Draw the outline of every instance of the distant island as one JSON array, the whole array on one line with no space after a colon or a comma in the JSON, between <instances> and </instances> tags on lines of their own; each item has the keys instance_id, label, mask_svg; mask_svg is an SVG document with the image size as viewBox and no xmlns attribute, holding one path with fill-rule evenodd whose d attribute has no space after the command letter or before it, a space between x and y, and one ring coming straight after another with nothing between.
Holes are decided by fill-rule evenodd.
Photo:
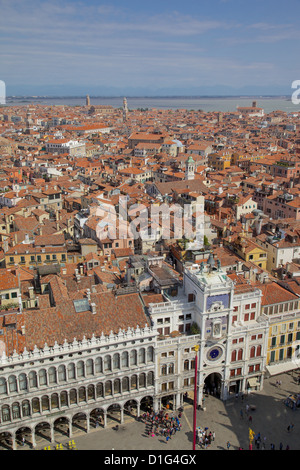
<instances>
[{"instance_id":1,"label":"distant island","mask_svg":"<svg viewBox=\"0 0 300 470\"><path fill-rule=\"evenodd\" d=\"M236 98L245 99L254 99L252 98L261 99L290 99L290 95L165 95L160 95L133 96L127 95L127 98L132 99L238 99ZM76 95L67 95L63 96L51 95L34 96L28 95L17 95L13 96L9 96L5 99L10 100L16 100L45 99L85 99L86 96ZM111 96L91 95L90 98L93 99L108 99L123 98L123 95L115 96Z\"/></svg>"}]
</instances>

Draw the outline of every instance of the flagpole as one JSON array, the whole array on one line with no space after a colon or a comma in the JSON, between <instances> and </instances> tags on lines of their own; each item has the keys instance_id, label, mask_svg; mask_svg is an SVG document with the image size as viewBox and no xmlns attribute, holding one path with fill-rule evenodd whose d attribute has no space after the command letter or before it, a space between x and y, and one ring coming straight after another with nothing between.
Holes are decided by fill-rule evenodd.
<instances>
[{"instance_id":1,"label":"flagpole","mask_svg":"<svg viewBox=\"0 0 300 470\"><path fill-rule=\"evenodd\" d=\"M195 368L194 387L194 405L193 424L193 449L195 452L196 440L196 421L197 401L197 382L198 354L199 347L197 344L194 349L196 353L195 358Z\"/></svg>"}]
</instances>

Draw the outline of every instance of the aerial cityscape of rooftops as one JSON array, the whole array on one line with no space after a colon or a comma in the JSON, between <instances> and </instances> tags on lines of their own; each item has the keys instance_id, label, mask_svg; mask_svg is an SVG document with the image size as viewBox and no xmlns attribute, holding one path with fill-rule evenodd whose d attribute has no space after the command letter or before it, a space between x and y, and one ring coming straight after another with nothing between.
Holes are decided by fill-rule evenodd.
<instances>
[{"instance_id":1,"label":"aerial cityscape of rooftops","mask_svg":"<svg viewBox=\"0 0 300 470\"><path fill-rule=\"evenodd\" d=\"M176 411L184 406L184 398L193 394L196 380L196 401L201 408L207 388L225 402L238 394L258 393L263 390L266 377L297 369L300 334L300 141L299 130L300 112L274 111L267 113L256 100L231 112L209 112L181 109L133 109L124 97L122 107L96 104L87 96L81 105L7 104L0 109L1 195L1 270L0 391L1 403L0 438L2 447L18 449L25 433L33 449L39 444L40 435L55 443L58 419L65 420L70 438L77 418L84 416L88 432L100 423L102 429L110 426L112 410L116 410L121 424L128 409L134 409L138 418L148 406L156 413L165 405ZM170 208L158 214L154 224L151 209ZM183 230L186 219L181 214L189 208L188 231ZM200 231L203 244L195 246L195 238ZM199 346L197 367L195 371L195 346Z\"/></svg>"}]
</instances>

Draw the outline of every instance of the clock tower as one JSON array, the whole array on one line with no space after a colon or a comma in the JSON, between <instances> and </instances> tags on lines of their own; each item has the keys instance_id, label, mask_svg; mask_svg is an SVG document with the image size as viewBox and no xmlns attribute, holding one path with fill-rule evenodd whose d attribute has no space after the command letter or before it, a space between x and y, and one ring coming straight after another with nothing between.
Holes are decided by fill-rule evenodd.
<instances>
[{"instance_id":1,"label":"clock tower","mask_svg":"<svg viewBox=\"0 0 300 470\"><path fill-rule=\"evenodd\" d=\"M184 284L185 294L189 296L193 293L195 302L194 319L200 330L200 340L198 378L198 404L202 401L203 388L217 395L222 399L226 399L227 395L227 383L229 378L230 346L233 305L234 284L231 280L221 268L219 260L215 260L211 253L206 264L196 265L185 269Z\"/></svg>"}]
</instances>

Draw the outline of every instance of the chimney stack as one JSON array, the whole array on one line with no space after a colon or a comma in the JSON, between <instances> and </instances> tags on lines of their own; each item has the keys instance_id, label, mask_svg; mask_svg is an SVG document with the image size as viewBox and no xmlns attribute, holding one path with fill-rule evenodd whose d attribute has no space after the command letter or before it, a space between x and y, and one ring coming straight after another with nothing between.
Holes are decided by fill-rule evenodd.
<instances>
[{"instance_id":1,"label":"chimney stack","mask_svg":"<svg viewBox=\"0 0 300 470\"><path fill-rule=\"evenodd\" d=\"M31 287L28 287L29 298L32 299L34 298L34 289L31 285Z\"/></svg>"},{"instance_id":2,"label":"chimney stack","mask_svg":"<svg viewBox=\"0 0 300 470\"><path fill-rule=\"evenodd\" d=\"M91 303L91 308L93 316L94 315L97 313L96 310L96 304L95 303Z\"/></svg>"}]
</instances>

